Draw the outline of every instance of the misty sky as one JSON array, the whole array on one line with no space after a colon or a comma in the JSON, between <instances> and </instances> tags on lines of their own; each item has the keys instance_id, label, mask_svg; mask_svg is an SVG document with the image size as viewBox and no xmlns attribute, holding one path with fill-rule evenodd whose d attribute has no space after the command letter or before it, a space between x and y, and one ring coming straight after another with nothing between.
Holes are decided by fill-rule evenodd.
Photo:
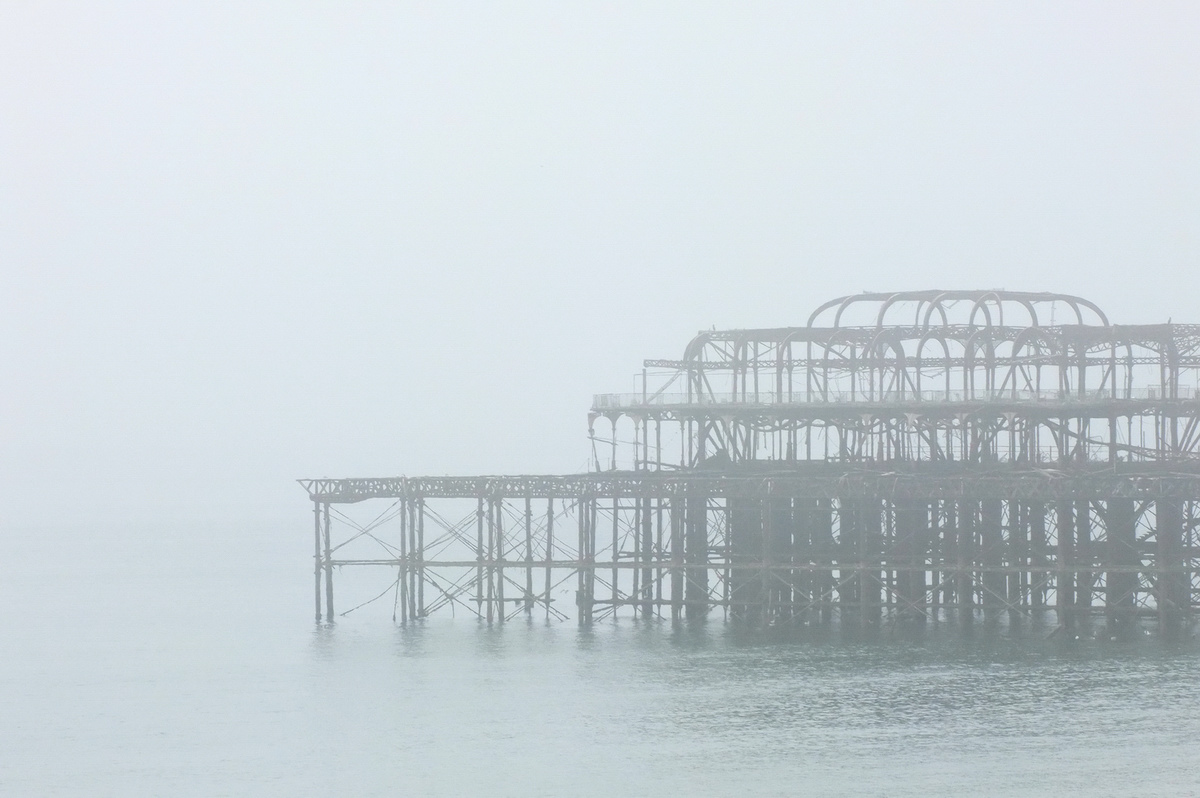
<instances>
[{"instance_id":1,"label":"misty sky","mask_svg":"<svg viewBox=\"0 0 1200 798\"><path fill-rule=\"evenodd\" d=\"M56 3L0 1L0 492L6 527L209 515L219 525L239 519L306 518L297 476L578 471L587 467L586 414L593 393L631 390L643 357L676 357L699 328L801 324L819 302L844 293L945 287L1067 291L1091 297L1117 322L1200 321L1200 3L542 3Z\"/></svg>"}]
</instances>

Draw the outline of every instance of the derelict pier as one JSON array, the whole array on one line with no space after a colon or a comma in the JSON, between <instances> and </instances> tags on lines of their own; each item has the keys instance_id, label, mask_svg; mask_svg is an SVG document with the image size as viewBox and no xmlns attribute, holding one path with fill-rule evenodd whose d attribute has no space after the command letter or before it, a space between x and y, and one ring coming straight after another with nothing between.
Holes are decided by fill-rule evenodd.
<instances>
[{"instance_id":1,"label":"derelict pier","mask_svg":"<svg viewBox=\"0 0 1200 798\"><path fill-rule=\"evenodd\" d=\"M396 618L406 623L449 609L496 623L531 614L586 623L612 616L697 618L716 613L745 624L862 626L1046 618L1067 629L1102 623L1115 634L1145 625L1171 636L1189 627L1200 596L1200 324L1116 325L1084 298L1046 293L928 291L848 296L824 303L800 327L701 332L678 360L646 360L638 393L597 395L588 418L594 468L590 473L555 476L414 477L300 480L314 505L315 617L334 618L334 572L355 565L385 573L376 600L390 600Z\"/></svg>"}]
</instances>

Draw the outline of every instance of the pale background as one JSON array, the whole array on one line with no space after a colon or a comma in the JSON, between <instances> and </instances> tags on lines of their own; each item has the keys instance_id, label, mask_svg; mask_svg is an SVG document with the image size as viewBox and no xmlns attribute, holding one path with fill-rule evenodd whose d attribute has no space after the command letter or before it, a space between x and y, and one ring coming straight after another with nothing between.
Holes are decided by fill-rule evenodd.
<instances>
[{"instance_id":1,"label":"pale background","mask_svg":"<svg viewBox=\"0 0 1200 798\"><path fill-rule=\"evenodd\" d=\"M139 538L167 525L203 525L212 534L306 540L306 504L295 477L580 471L587 467L586 414L593 393L631 390L644 357L675 357L699 328L801 324L820 301L846 293L938 287L1065 291L1095 299L1115 322L1195 321L1200 235L1200 8L1196 3L293 3L7 3L0 10L0 529Z\"/></svg>"}]
</instances>

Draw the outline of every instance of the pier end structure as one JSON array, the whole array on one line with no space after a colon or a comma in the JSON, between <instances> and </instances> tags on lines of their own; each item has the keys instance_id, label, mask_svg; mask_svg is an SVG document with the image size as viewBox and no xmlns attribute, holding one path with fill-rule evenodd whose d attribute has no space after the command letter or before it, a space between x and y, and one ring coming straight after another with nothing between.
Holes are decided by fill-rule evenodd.
<instances>
[{"instance_id":1,"label":"pier end structure","mask_svg":"<svg viewBox=\"0 0 1200 798\"><path fill-rule=\"evenodd\" d=\"M534 613L588 623L617 614L680 620L720 615L745 624L840 624L867 629L893 624L1047 621L1068 629L1100 623L1117 635L1148 621L1170 635L1190 625L1200 597L1200 393L1200 325L1113 325L1097 306L1078 297L1043 293L929 291L848 296L822 304L801 327L702 332L677 360L647 360L637 393L596 395L587 420L593 471L570 475L301 480L314 505L316 617L334 618L333 574L346 566L372 566L390 573L394 616L407 623L450 606L495 623ZM371 517L353 518L348 505L373 506Z\"/></svg>"}]
</instances>

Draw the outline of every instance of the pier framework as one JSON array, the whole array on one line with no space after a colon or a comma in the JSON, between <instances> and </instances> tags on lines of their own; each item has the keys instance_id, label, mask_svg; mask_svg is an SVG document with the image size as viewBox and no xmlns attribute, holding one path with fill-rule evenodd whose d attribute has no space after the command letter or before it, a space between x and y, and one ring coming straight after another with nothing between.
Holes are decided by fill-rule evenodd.
<instances>
[{"instance_id":1,"label":"pier framework","mask_svg":"<svg viewBox=\"0 0 1200 798\"><path fill-rule=\"evenodd\" d=\"M1152 623L1166 635L1188 628L1200 598L1200 326L1175 324L1119 326L1082 298L1053 294L931 291L848 296L823 304L803 327L701 332L678 360L646 360L637 393L596 395L588 422L594 470L576 475L301 480L314 505L315 615L334 618L334 571L351 566L382 568L396 619L407 623L448 608L496 623L533 614L587 623L616 614L676 619L705 617L714 612L745 624L859 626L1047 618L1067 629L1102 622L1115 633Z\"/></svg>"}]
</instances>

